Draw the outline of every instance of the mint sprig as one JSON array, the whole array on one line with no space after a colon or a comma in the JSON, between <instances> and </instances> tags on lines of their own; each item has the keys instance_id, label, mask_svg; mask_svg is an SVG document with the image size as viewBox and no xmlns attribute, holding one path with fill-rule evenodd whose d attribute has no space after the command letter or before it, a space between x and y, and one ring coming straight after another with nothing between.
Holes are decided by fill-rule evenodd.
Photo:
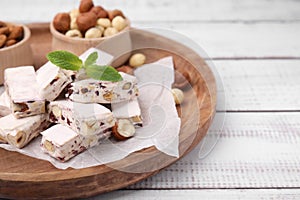
<instances>
[{"instance_id":1,"label":"mint sprig","mask_svg":"<svg viewBox=\"0 0 300 200\"><path fill-rule=\"evenodd\" d=\"M55 65L61 68L68 70L78 71L82 66L82 60L77 56L67 51L54 51L47 54L47 59Z\"/></svg>"},{"instance_id":2,"label":"mint sprig","mask_svg":"<svg viewBox=\"0 0 300 200\"><path fill-rule=\"evenodd\" d=\"M50 62L59 67L63 69L75 71L81 70L79 69L84 68L85 71L88 77L98 80L101 80L115 82L123 80L121 76L116 69L110 66L102 66L95 64L98 58L98 56L97 52L95 52L91 53L85 61L83 64L83 62L79 57L67 51L63 51L62 50L58 51L54 51L47 54L47 58Z\"/></svg>"}]
</instances>

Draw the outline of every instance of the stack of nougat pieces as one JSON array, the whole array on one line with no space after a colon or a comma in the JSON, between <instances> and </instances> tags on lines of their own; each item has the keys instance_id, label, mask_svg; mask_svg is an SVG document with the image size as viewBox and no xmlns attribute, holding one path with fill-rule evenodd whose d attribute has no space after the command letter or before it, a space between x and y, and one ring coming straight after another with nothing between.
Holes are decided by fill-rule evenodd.
<instances>
[{"instance_id":1,"label":"stack of nougat pieces","mask_svg":"<svg viewBox=\"0 0 300 200\"><path fill-rule=\"evenodd\" d=\"M5 70L5 94L10 104L11 114L4 117L0 118L0 142L9 144L19 148L23 148L31 141L40 134L42 135L41 149L63 163L87 149L100 144L105 139L110 138L112 129L118 120L123 119L127 119L136 127L142 127L141 111L137 99L138 95L137 80L135 76L120 72L123 80L118 82L102 81L89 78L86 76L84 71L72 71L64 70L56 66L48 62L35 72L34 66L22 66L14 68L9 68ZM96 63L100 65L106 65L110 64L113 58L108 54L92 47L80 56L82 60L86 59L90 53L97 52L99 57Z\"/></svg>"}]
</instances>

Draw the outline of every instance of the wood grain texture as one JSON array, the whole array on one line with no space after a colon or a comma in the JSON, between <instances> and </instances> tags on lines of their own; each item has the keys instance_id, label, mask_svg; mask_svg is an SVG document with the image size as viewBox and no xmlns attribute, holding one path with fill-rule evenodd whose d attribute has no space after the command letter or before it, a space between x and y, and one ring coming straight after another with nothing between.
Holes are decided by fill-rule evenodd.
<instances>
[{"instance_id":1,"label":"wood grain texture","mask_svg":"<svg viewBox=\"0 0 300 200\"><path fill-rule=\"evenodd\" d=\"M1 163L0 168L0 196L6 198L24 198L31 199L50 198L54 199L69 198L88 197L93 195L110 191L124 187L146 178L178 160L178 158L168 156L160 152L153 147L151 147L132 154L121 160L105 166L104 165L78 170L71 169L63 170L59 170L53 167L50 163L32 158L13 152L9 152L5 150L1 149L0 154ZM150 48L139 50L145 53L148 59L147 62L151 62L167 55L172 55L174 60L176 70L186 71L193 74L194 79L190 83L190 87L185 90L185 95L188 102L181 105L178 109L182 121L179 139L179 147L180 157L184 156L196 146L205 135L213 118L215 112L216 98L216 89L213 75L209 68L201 57L186 47L168 39L142 31L133 31L132 36L133 45L140 46L144 43L149 43L164 46L170 49L177 48L177 54L164 50ZM46 27L41 27L41 35ZM134 171L143 173L126 173ZM202 74L198 70L201 70Z\"/></svg>"},{"instance_id":2,"label":"wood grain texture","mask_svg":"<svg viewBox=\"0 0 300 200\"><path fill-rule=\"evenodd\" d=\"M300 189L284 189L280 190L276 189L271 189L267 190L263 189L258 190L250 189L252 190L230 189L225 189L221 190L125 190L117 191L96 197L87 199L88 200L104 199L109 200L130 200L135 199L154 200L152 199L167 200L171 199L178 200L186 199L193 200L197 200L201 199L208 200L225 200L223 199L238 200L242 199L245 200L262 199L285 200L295 200L300 198Z\"/></svg>"},{"instance_id":3,"label":"wood grain texture","mask_svg":"<svg viewBox=\"0 0 300 200\"><path fill-rule=\"evenodd\" d=\"M213 123L205 139L190 153L181 160L160 173L145 180L129 187L131 189L197 189L238 188L300 188L300 172L299 168L300 164L300 117L299 112L296 113L217 113L214 120L219 123ZM207 157L201 158L201 145L206 140L218 140L217 144L213 150ZM222 117L225 121L223 128L220 124Z\"/></svg>"},{"instance_id":4,"label":"wood grain texture","mask_svg":"<svg viewBox=\"0 0 300 200\"><path fill-rule=\"evenodd\" d=\"M220 76L225 91L218 91L221 92L225 92L226 96L225 100L226 104L226 111L290 111L300 110L300 81L299 77L300 73L300 60L237 60L235 61L213 61ZM224 108L216 108L220 111L225 111Z\"/></svg>"},{"instance_id":5,"label":"wood grain texture","mask_svg":"<svg viewBox=\"0 0 300 200\"><path fill-rule=\"evenodd\" d=\"M100 0L94 0L95 4L99 4L108 9L112 9L116 8L121 9L134 21L220 21L238 21L242 20L246 21L265 20L300 20L300 5L299 1L288 0L284 1L278 0L257 0L247 1L225 0L221 1L215 0L188 0L184 1L164 0L157 1L147 0L140 1L140 0L121 1L117 0L104 1ZM51 21L54 16L57 12L67 12L79 5L79 0L74 1L65 1L62 4L60 0L52 0L50 4L48 0L32 0L28 1L16 0L1 0L0 6L7 8L1 10L0 19L9 21L34 22L46 22ZM34 4L34 13L32 7Z\"/></svg>"},{"instance_id":6,"label":"wood grain texture","mask_svg":"<svg viewBox=\"0 0 300 200\"><path fill-rule=\"evenodd\" d=\"M300 32L300 22L282 23L275 22L265 23L221 23L175 22L133 22L132 25L137 27L152 28L163 28L172 30L182 34L189 38L201 47L207 54L210 58L217 59L260 59L285 58L283 59L292 58L300 58L300 42L299 38Z\"/></svg>"}]
</instances>

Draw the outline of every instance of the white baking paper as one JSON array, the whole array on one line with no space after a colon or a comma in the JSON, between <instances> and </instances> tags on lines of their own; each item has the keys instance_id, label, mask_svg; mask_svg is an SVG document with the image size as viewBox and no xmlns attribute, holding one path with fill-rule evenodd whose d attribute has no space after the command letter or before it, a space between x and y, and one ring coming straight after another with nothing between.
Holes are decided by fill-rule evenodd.
<instances>
[{"instance_id":1,"label":"white baking paper","mask_svg":"<svg viewBox=\"0 0 300 200\"><path fill-rule=\"evenodd\" d=\"M154 63L144 65L135 70L135 76L137 77L140 94L138 99L141 107L144 124L143 128L137 128L136 135L132 138L125 141L121 141L117 142L112 140L107 140L98 146L91 148L71 159L70 161L63 163L52 158L47 154L46 154L40 149L41 136L32 141L29 145L22 149L18 149L6 144L1 144L0 147L4 148L10 151L17 151L23 154L40 159L47 160L53 164L56 168L65 169L70 167L77 169L100 165L123 159L131 153L154 145L160 151L170 156L179 157L179 152L178 148L179 142L179 134L181 122L180 118L178 116L171 91L171 86L174 81L174 69L172 57L167 57Z\"/></svg>"}]
</instances>

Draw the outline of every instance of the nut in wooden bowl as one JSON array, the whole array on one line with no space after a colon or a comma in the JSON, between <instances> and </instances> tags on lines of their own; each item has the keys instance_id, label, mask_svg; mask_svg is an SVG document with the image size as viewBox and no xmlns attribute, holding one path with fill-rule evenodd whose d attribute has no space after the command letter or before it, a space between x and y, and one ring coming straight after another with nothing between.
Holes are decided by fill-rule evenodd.
<instances>
[{"instance_id":1,"label":"nut in wooden bowl","mask_svg":"<svg viewBox=\"0 0 300 200\"><path fill-rule=\"evenodd\" d=\"M30 29L25 25L2 22L0 24L0 46L3 48L0 48L0 85L2 85L4 81L4 71L6 68L13 67L29 65L33 65L33 57L32 52L29 41L31 34Z\"/></svg>"},{"instance_id":2,"label":"nut in wooden bowl","mask_svg":"<svg viewBox=\"0 0 300 200\"><path fill-rule=\"evenodd\" d=\"M130 29L130 21L125 17L121 11L117 10L109 11L105 10L102 6L96 5L90 0L81 0L79 7L79 9L75 9L69 12L69 16L64 19L61 17L67 13L58 13L54 18L50 25L50 30L52 34L52 50L66 50L72 52L77 55L81 54L88 49L92 47L95 47L104 41L111 39L120 35L126 32ZM116 44L112 44L113 48L124 48ZM66 21L69 26L62 26ZM61 27L66 27L66 29L61 29ZM127 52L132 50L127 48ZM124 46L125 42L121 44ZM57 20L61 18L61 21ZM128 41L129 44L132 41Z\"/></svg>"}]
</instances>

